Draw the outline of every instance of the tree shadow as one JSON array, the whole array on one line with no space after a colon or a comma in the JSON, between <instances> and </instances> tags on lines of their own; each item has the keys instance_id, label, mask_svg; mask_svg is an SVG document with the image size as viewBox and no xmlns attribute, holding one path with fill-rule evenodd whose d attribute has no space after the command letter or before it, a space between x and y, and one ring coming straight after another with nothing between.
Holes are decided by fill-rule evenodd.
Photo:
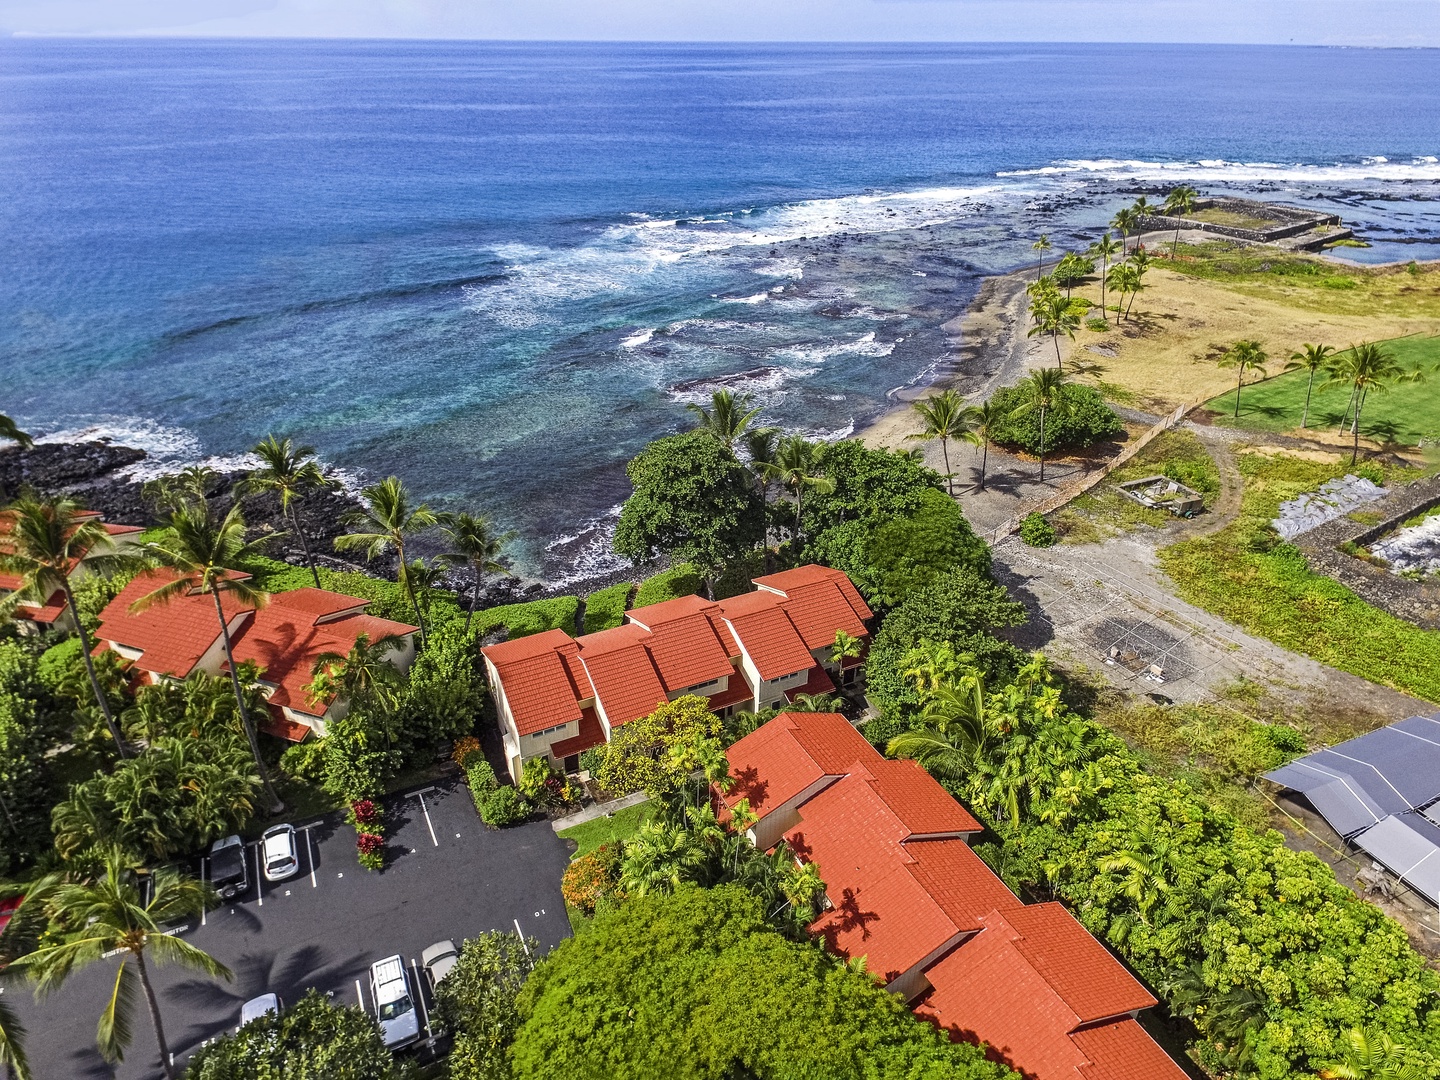
<instances>
[{"instance_id":1,"label":"tree shadow","mask_svg":"<svg viewBox=\"0 0 1440 1080\"><path fill-rule=\"evenodd\" d=\"M1055 637L1053 626L1044 613L1038 596L1027 587L1031 576L1020 574L997 560L992 567L992 575L997 582L1006 588L1011 597L1023 606L1027 615L1027 621L1020 626L996 629L995 635L1027 651L1040 649L1049 644Z\"/></svg>"}]
</instances>

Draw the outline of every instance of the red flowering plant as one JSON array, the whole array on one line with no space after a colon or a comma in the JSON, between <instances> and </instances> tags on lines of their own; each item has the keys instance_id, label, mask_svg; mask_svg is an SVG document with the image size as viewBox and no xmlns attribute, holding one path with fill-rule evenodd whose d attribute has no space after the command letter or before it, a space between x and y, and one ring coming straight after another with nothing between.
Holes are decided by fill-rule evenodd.
<instances>
[{"instance_id":1,"label":"red flowering plant","mask_svg":"<svg viewBox=\"0 0 1440 1080\"><path fill-rule=\"evenodd\" d=\"M359 861L362 867L372 870L381 870L384 865L384 854L385 840L382 834L367 832L357 833L357 853Z\"/></svg>"},{"instance_id":2,"label":"red flowering plant","mask_svg":"<svg viewBox=\"0 0 1440 1080\"><path fill-rule=\"evenodd\" d=\"M360 832L378 832L383 830L383 813L380 806L374 800L363 798L352 803L350 809L350 821Z\"/></svg>"}]
</instances>

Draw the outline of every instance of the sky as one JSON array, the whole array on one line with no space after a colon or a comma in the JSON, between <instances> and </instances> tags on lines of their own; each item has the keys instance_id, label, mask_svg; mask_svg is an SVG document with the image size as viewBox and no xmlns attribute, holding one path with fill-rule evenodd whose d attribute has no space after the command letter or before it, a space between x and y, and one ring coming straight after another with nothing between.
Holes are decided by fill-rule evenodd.
<instances>
[{"instance_id":1,"label":"sky","mask_svg":"<svg viewBox=\"0 0 1440 1080\"><path fill-rule=\"evenodd\" d=\"M171 35L262 37L331 37L666 41L1087 41L1345 45L1379 47L1440 47L1440 0L0 0L0 34Z\"/></svg>"}]
</instances>

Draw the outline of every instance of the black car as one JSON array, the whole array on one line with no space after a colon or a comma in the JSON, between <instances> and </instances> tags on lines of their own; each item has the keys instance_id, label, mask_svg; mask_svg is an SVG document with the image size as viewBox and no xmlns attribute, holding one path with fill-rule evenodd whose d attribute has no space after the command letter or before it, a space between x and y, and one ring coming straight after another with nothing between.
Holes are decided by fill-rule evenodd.
<instances>
[{"instance_id":1,"label":"black car","mask_svg":"<svg viewBox=\"0 0 1440 1080\"><path fill-rule=\"evenodd\" d=\"M209 880L221 898L228 900L249 890L248 867L246 846L237 834L215 841L211 848Z\"/></svg>"}]
</instances>

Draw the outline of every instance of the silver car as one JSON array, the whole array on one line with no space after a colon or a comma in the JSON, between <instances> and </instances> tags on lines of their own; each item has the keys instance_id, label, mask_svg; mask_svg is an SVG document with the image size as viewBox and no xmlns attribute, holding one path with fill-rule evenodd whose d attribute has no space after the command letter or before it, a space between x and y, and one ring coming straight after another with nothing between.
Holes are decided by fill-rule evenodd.
<instances>
[{"instance_id":1,"label":"silver car","mask_svg":"<svg viewBox=\"0 0 1440 1080\"><path fill-rule=\"evenodd\" d=\"M298 860L295 830L291 824L281 824L266 830L260 842L261 858L264 876L269 882L279 882L294 876L298 869Z\"/></svg>"},{"instance_id":2,"label":"silver car","mask_svg":"<svg viewBox=\"0 0 1440 1080\"><path fill-rule=\"evenodd\" d=\"M396 1049L417 1041L420 1035L420 1024L402 956L395 955L373 963L370 969L370 988L384 1044L387 1048Z\"/></svg>"},{"instance_id":3,"label":"silver car","mask_svg":"<svg viewBox=\"0 0 1440 1080\"><path fill-rule=\"evenodd\" d=\"M421 963L430 981L432 992L455 966L458 960L458 952L453 942L447 939L431 945L422 952Z\"/></svg>"}]
</instances>

